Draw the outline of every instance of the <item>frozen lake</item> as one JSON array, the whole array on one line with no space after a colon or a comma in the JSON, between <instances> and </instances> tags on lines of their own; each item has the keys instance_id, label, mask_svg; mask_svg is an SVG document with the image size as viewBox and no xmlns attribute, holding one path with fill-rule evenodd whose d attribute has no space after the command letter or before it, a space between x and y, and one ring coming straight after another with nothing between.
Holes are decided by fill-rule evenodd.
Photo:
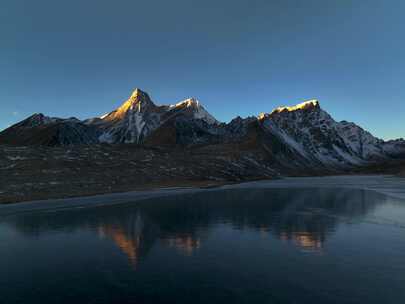
<instances>
[{"instance_id":1,"label":"frozen lake","mask_svg":"<svg viewBox=\"0 0 405 304\"><path fill-rule=\"evenodd\" d=\"M40 208L26 212L20 209L0 217L0 291L1 303L240 303L405 303L405 201L373 191L338 187L332 187L284 187L266 188L255 184L211 191L193 191L160 197L141 197L135 202L108 205L90 204L86 208L77 204L81 200L76 198L76 208Z\"/></svg>"}]
</instances>

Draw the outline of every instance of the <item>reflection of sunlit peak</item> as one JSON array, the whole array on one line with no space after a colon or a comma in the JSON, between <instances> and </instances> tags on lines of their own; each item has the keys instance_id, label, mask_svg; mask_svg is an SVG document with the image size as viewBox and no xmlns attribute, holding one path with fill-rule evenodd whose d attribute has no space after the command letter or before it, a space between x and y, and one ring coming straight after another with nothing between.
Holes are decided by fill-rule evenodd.
<instances>
[{"instance_id":1,"label":"reflection of sunlit peak","mask_svg":"<svg viewBox=\"0 0 405 304\"><path fill-rule=\"evenodd\" d=\"M177 249L187 255L191 255L195 250L200 248L201 244L201 242L199 238L194 238L190 235L186 235L184 236L180 236L170 237L162 239L162 241L170 247L176 248Z\"/></svg>"},{"instance_id":2,"label":"reflection of sunlit peak","mask_svg":"<svg viewBox=\"0 0 405 304\"><path fill-rule=\"evenodd\" d=\"M299 244L302 248L309 249L320 249L322 248L322 244L320 240L316 239L314 239L311 235L307 234L297 234L293 236L297 244Z\"/></svg>"},{"instance_id":3,"label":"reflection of sunlit peak","mask_svg":"<svg viewBox=\"0 0 405 304\"><path fill-rule=\"evenodd\" d=\"M259 227L259 231L261 235L261 236L265 237L268 236L268 235L270 231L269 227L267 226L261 226Z\"/></svg>"},{"instance_id":4,"label":"reflection of sunlit peak","mask_svg":"<svg viewBox=\"0 0 405 304\"><path fill-rule=\"evenodd\" d=\"M293 232L289 233L285 232L281 232L279 236L280 240L286 241L293 240L295 244L299 246L301 248L307 250L311 250L318 251L322 249L323 245L323 244L322 240L318 238L314 235L308 232Z\"/></svg>"},{"instance_id":5,"label":"reflection of sunlit peak","mask_svg":"<svg viewBox=\"0 0 405 304\"><path fill-rule=\"evenodd\" d=\"M112 239L114 242L120 249L128 258L131 263L135 268L139 259L139 255L138 253L141 241L140 237L138 236L134 239L127 237L125 233L122 229L114 227L104 226L100 226L98 230L100 237L105 238L106 236Z\"/></svg>"}]
</instances>

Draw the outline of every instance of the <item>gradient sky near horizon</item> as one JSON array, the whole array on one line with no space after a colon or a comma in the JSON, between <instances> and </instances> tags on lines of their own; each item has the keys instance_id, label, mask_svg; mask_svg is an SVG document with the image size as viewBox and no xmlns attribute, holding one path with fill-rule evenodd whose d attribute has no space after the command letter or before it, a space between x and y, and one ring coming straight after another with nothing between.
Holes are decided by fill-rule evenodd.
<instances>
[{"instance_id":1,"label":"gradient sky near horizon","mask_svg":"<svg viewBox=\"0 0 405 304\"><path fill-rule=\"evenodd\" d=\"M157 104L171 104L192 96L198 98L208 111L222 121L228 121L238 115L243 117L270 111L277 106L290 105L314 98L336 119L353 121L377 136L387 139L405 136L405 39L405 0L308 0L304 1L294 0L199 0L144 1L126 0L74 0L66 1L44 0L2 0L0 4L0 130L36 112L42 112L50 116L87 118L103 114L118 107L136 86L148 92Z\"/></svg>"}]
</instances>

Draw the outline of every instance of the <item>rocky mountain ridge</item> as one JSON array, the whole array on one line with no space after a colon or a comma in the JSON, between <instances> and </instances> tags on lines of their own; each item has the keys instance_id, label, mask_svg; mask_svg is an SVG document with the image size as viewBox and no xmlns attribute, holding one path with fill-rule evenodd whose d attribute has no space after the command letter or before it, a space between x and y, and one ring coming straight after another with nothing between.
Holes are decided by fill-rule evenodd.
<instances>
[{"instance_id":1,"label":"rocky mountain ridge","mask_svg":"<svg viewBox=\"0 0 405 304\"><path fill-rule=\"evenodd\" d=\"M264 113L254 117L243 118L238 117L227 123L218 122L194 97L172 105L156 105L148 94L137 88L127 100L117 109L100 117L81 121L76 118L65 119L48 117L42 114L35 114L5 130L0 133L0 144L17 145L35 145L58 146L87 145L104 143L109 144L123 144L132 143L153 146L163 146L189 148L195 146L207 146L216 145L216 149L220 149L222 145L232 144L247 151L260 151L267 155L269 164L289 168L308 168L313 167L335 169L366 165L371 162L377 162L405 155L405 141L401 139L393 141L382 141L355 124L345 121L337 122L322 108L317 100L312 100L290 107L279 107L269 113Z\"/></svg>"}]
</instances>

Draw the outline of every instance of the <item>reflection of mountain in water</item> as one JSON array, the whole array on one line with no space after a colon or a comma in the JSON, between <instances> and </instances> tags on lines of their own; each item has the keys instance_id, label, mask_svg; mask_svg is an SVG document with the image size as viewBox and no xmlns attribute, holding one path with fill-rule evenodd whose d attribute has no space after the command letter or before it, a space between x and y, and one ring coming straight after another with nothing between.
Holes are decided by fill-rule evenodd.
<instances>
[{"instance_id":1,"label":"reflection of mountain in water","mask_svg":"<svg viewBox=\"0 0 405 304\"><path fill-rule=\"evenodd\" d=\"M187 255L191 255L195 250L200 248L201 240L201 239L197 237L197 238L192 235L178 235L180 236L162 238L162 243L167 245L167 246L175 248L181 252Z\"/></svg>"},{"instance_id":2,"label":"reflection of mountain in water","mask_svg":"<svg viewBox=\"0 0 405 304\"><path fill-rule=\"evenodd\" d=\"M305 249L319 250L340 222L359 221L385 201L385 196L372 192L343 189L308 189L292 190L288 189L254 190L240 189L234 190L210 191L143 201L138 203L67 211L61 212L24 215L9 219L24 235L35 236L52 231L72 233L87 229L98 232L100 237L112 240L116 245L128 258L134 267L149 251L157 241L186 255L190 255L204 244L205 240L218 223L224 224L238 230L255 230L265 235L269 233L284 241L290 241Z\"/></svg>"},{"instance_id":3,"label":"reflection of mountain in water","mask_svg":"<svg viewBox=\"0 0 405 304\"><path fill-rule=\"evenodd\" d=\"M127 255L131 264L135 267L142 256L148 252L154 242L157 229L157 227L152 224L147 224L138 209L134 212L126 213L125 217L121 218L117 216L115 220L110 220L107 222L102 222L98 224L98 228L99 236L103 238L107 237L114 241L115 244L119 247L121 251Z\"/></svg>"}]
</instances>

